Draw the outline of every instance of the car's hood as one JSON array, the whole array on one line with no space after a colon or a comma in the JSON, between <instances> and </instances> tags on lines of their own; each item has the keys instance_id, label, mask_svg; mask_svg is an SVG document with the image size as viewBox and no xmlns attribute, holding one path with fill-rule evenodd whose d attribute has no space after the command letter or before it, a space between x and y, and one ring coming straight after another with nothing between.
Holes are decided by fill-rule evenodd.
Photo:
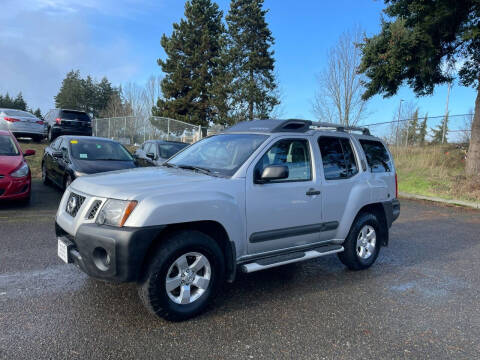
<instances>
[{"instance_id":1,"label":"car's hood","mask_svg":"<svg viewBox=\"0 0 480 360\"><path fill-rule=\"evenodd\" d=\"M10 173L20 166L23 161L23 159L22 155L17 155L19 156L0 156L0 173L1 175L5 175Z\"/></svg>"},{"instance_id":2,"label":"car's hood","mask_svg":"<svg viewBox=\"0 0 480 360\"><path fill-rule=\"evenodd\" d=\"M200 185L205 182L218 182L225 181L225 179L215 177L188 170L177 169L164 167L146 167L102 173L80 177L73 182L71 186L73 190L100 197L122 199L139 199L161 193L171 193L175 191L185 191L186 187L192 188L196 185Z\"/></svg>"},{"instance_id":3,"label":"car's hood","mask_svg":"<svg viewBox=\"0 0 480 360\"><path fill-rule=\"evenodd\" d=\"M94 161L88 160L81 160L75 159L73 161L74 169L80 172L88 174L94 174L102 172L113 171L117 170L130 169L136 167L135 162L133 161L112 161L98 160Z\"/></svg>"}]
</instances>

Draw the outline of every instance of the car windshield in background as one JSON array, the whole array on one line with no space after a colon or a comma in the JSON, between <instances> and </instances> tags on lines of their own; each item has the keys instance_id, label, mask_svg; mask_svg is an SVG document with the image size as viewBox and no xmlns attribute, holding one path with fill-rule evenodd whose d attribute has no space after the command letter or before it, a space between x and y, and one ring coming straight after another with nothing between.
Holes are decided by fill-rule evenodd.
<instances>
[{"instance_id":1,"label":"car windshield in background","mask_svg":"<svg viewBox=\"0 0 480 360\"><path fill-rule=\"evenodd\" d=\"M192 145L172 158L166 165L173 165L179 167L187 167L204 169L214 175L232 176L238 169L248 158L265 140L268 136L255 134L221 134L204 139Z\"/></svg>"},{"instance_id":2,"label":"car windshield in background","mask_svg":"<svg viewBox=\"0 0 480 360\"><path fill-rule=\"evenodd\" d=\"M17 147L12 138L9 136L0 135L0 156L15 156L19 155L19 152Z\"/></svg>"},{"instance_id":3,"label":"car windshield in background","mask_svg":"<svg viewBox=\"0 0 480 360\"><path fill-rule=\"evenodd\" d=\"M79 160L99 160L122 161L133 161L133 158L127 150L121 145L115 142L91 139L72 139L69 140L72 157Z\"/></svg>"},{"instance_id":4,"label":"car windshield in background","mask_svg":"<svg viewBox=\"0 0 480 360\"><path fill-rule=\"evenodd\" d=\"M28 112L20 110L4 110L5 114L9 116L27 117L31 117L34 118L36 117L32 114Z\"/></svg>"},{"instance_id":5,"label":"car windshield in background","mask_svg":"<svg viewBox=\"0 0 480 360\"><path fill-rule=\"evenodd\" d=\"M90 121L90 119L88 115L86 113L73 111L64 111L66 110L62 111L61 118L67 120L89 121Z\"/></svg>"},{"instance_id":6,"label":"car windshield in background","mask_svg":"<svg viewBox=\"0 0 480 360\"><path fill-rule=\"evenodd\" d=\"M187 144L160 144L159 147L159 154L161 158L169 158L171 157L182 149L189 145Z\"/></svg>"}]
</instances>

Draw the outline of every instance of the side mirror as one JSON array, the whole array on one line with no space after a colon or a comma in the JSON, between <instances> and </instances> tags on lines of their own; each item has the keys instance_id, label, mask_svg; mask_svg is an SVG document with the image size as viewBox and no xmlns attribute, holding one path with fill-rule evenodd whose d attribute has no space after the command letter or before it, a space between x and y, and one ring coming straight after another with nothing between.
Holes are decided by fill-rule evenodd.
<instances>
[{"instance_id":1,"label":"side mirror","mask_svg":"<svg viewBox=\"0 0 480 360\"><path fill-rule=\"evenodd\" d=\"M25 156L31 156L36 154L35 150L34 150L29 149L25 151L23 155L23 156L27 157Z\"/></svg>"},{"instance_id":2,"label":"side mirror","mask_svg":"<svg viewBox=\"0 0 480 360\"><path fill-rule=\"evenodd\" d=\"M153 153L147 153L146 156L151 159L154 160L155 157Z\"/></svg>"},{"instance_id":3,"label":"side mirror","mask_svg":"<svg viewBox=\"0 0 480 360\"><path fill-rule=\"evenodd\" d=\"M259 183L265 183L270 181L284 179L288 178L289 174L289 170L287 166L279 165L271 165L264 168L260 179L256 182Z\"/></svg>"},{"instance_id":4,"label":"side mirror","mask_svg":"<svg viewBox=\"0 0 480 360\"><path fill-rule=\"evenodd\" d=\"M63 152L61 151L54 151L52 154L53 157L56 158L63 158Z\"/></svg>"}]
</instances>

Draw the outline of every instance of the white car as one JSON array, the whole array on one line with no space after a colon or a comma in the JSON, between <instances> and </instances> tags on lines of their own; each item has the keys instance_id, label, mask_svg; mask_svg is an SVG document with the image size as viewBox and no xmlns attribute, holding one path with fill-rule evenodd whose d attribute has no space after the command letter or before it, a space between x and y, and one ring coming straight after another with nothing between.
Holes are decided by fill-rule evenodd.
<instances>
[{"instance_id":1,"label":"white car","mask_svg":"<svg viewBox=\"0 0 480 360\"><path fill-rule=\"evenodd\" d=\"M58 254L63 261L76 264L88 275L105 280L137 282L140 296L146 307L155 314L171 320L181 320L194 316L204 309L224 280L233 281L238 268L247 273L336 253L342 262L351 269L358 270L370 267L378 256L380 247L388 244L390 226L400 213L393 159L385 144L366 130L298 120L259 120L237 124L218 135L206 138L186 148L160 167L140 168L81 177L75 180L63 195L56 217Z\"/></svg>"},{"instance_id":2,"label":"white car","mask_svg":"<svg viewBox=\"0 0 480 360\"><path fill-rule=\"evenodd\" d=\"M38 118L34 115L26 111L12 109L0 108L0 130L9 130L17 137L29 137L38 142L42 141L45 137L45 128L44 121Z\"/></svg>"}]
</instances>

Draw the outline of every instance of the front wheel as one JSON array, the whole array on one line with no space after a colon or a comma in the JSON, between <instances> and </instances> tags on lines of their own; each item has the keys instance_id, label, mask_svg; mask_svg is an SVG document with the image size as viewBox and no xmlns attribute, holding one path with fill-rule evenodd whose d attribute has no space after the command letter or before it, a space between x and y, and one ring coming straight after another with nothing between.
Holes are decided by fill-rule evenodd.
<instances>
[{"instance_id":1,"label":"front wheel","mask_svg":"<svg viewBox=\"0 0 480 360\"><path fill-rule=\"evenodd\" d=\"M360 270L368 268L373 264L378 256L381 244L380 233L380 224L375 215L368 213L363 213L355 221L343 245L345 250L337 255L342 263L352 270Z\"/></svg>"},{"instance_id":2,"label":"front wheel","mask_svg":"<svg viewBox=\"0 0 480 360\"><path fill-rule=\"evenodd\" d=\"M139 285L138 290L140 298L147 309L156 315L171 321L181 321L197 315L205 309L223 282L224 276L224 260L221 250L216 242L211 237L201 232L192 230L190 231L181 231L170 235L167 239L163 241L149 265L143 281Z\"/></svg>"},{"instance_id":3,"label":"front wheel","mask_svg":"<svg viewBox=\"0 0 480 360\"><path fill-rule=\"evenodd\" d=\"M52 184L48 176L47 170L45 162L42 162L42 167L41 165L42 173L42 182L46 185Z\"/></svg>"}]
</instances>

